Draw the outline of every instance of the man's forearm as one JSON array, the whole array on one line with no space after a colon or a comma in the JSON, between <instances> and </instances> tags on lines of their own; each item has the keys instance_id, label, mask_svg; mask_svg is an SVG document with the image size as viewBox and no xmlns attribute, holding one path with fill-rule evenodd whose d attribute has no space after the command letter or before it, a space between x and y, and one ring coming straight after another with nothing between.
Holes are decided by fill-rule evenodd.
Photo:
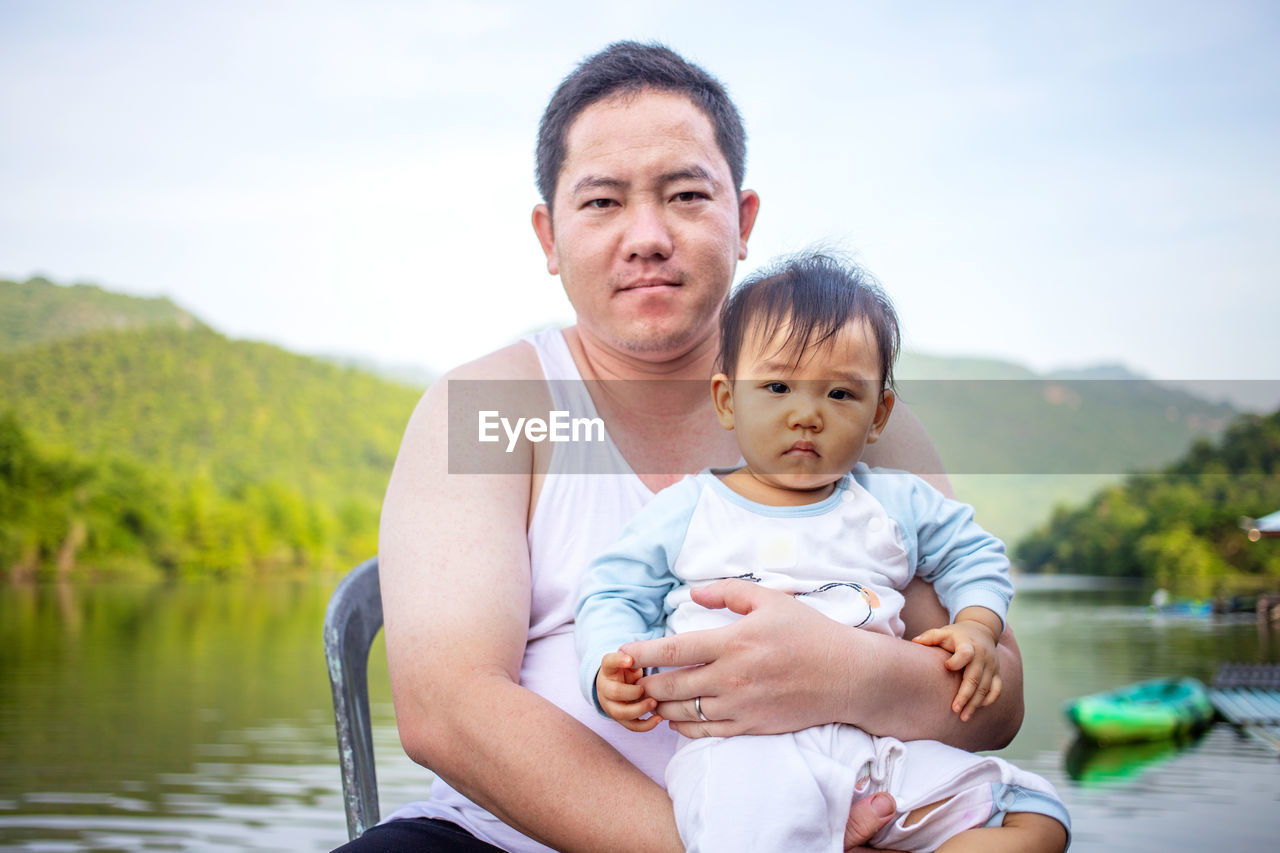
<instances>
[{"instance_id":1,"label":"man's forearm","mask_svg":"<svg viewBox=\"0 0 1280 853\"><path fill-rule=\"evenodd\" d=\"M682 851L667 793L598 736L548 701L502 676L475 678L447 708L433 708L429 717L435 721L410 738L404 724L406 750L465 795L523 833L557 850Z\"/></svg>"},{"instance_id":2,"label":"man's forearm","mask_svg":"<svg viewBox=\"0 0 1280 853\"><path fill-rule=\"evenodd\" d=\"M943 663L950 654L940 649L868 632L854 638L859 642L848 660L852 692L848 722L872 734L895 737L901 740L933 739L967 750L998 749L1008 744L1020 727L1023 713L1021 659L1013 636L1006 630L997 647L1004 690L994 704L978 709L967 723L950 709L963 673L947 671Z\"/></svg>"}]
</instances>

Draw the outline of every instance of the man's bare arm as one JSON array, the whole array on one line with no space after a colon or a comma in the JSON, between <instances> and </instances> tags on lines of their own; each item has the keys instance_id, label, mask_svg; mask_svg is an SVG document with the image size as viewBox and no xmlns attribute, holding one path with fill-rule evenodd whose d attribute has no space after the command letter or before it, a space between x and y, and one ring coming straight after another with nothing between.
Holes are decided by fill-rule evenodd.
<instances>
[{"instance_id":1,"label":"man's bare arm","mask_svg":"<svg viewBox=\"0 0 1280 853\"><path fill-rule=\"evenodd\" d=\"M551 847L564 850L635 849L680 850L680 844L667 794L611 747L563 711L518 684L529 622L530 572L526 533L532 474L448 474L447 379L433 384L410 421L389 487L381 521L380 565L387 648L398 728L405 752L502 820ZM531 351L518 345L453 374L451 378L542 378ZM517 449L526 471L532 472L532 455L527 445Z\"/></svg>"},{"instance_id":2,"label":"man's bare arm","mask_svg":"<svg viewBox=\"0 0 1280 853\"><path fill-rule=\"evenodd\" d=\"M893 729L904 724L921 727L919 737L934 739L969 750L986 750L1003 748L1012 740L1020 728L1024 712L1022 663L1021 654L1011 629L1006 625L996 649L1003 686L999 698L992 704L977 710L967 723L949 708L963 673L946 670L944 663L949 654L941 649L909 643L926 653L926 673L932 672L924 682L912 688L900 682L889 685L890 705L900 704L899 710L906 709L907 718L871 712L860 725L874 733L886 733L901 738ZM905 590L906 602L902 613L908 637L948 623L949 618L929 583L916 579Z\"/></svg>"}]
</instances>

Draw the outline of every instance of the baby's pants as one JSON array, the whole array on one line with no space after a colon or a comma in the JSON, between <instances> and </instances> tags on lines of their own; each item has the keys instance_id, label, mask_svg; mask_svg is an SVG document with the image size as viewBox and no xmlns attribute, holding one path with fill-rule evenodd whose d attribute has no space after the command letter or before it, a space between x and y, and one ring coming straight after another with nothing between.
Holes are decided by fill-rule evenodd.
<instances>
[{"instance_id":1,"label":"baby's pants","mask_svg":"<svg viewBox=\"0 0 1280 853\"><path fill-rule=\"evenodd\" d=\"M1059 820L1069 830L1069 817L1051 784L996 757L979 756L932 741L907 742L870 736L853 726L830 724L788 734L683 740L665 773L668 791L673 800L678 827L688 853L718 853L722 851L842 851L844 829L853 800L886 790L895 797L899 815L871 840L874 846L911 851L931 851L959 831L985 825L999 825L1007 812L1041 812ZM902 826L910 810L948 799L911 827Z\"/></svg>"}]
</instances>

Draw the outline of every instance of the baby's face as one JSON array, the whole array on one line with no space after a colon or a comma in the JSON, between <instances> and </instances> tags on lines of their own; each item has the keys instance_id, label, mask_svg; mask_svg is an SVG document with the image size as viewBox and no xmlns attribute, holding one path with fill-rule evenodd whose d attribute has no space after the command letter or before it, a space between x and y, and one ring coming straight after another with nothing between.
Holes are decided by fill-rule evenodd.
<instances>
[{"instance_id":1,"label":"baby's face","mask_svg":"<svg viewBox=\"0 0 1280 853\"><path fill-rule=\"evenodd\" d=\"M767 485L788 490L811 491L827 487L847 473L860 458L865 446L878 438L893 404L891 392L882 393L880 360L871 328L861 319L842 328L832 340L804 352L797 365L792 354L780 352L788 330L784 327L770 337L757 332L749 335L740 352L736 378L713 387L722 422L735 431L738 444L752 474Z\"/></svg>"}]
</instances>

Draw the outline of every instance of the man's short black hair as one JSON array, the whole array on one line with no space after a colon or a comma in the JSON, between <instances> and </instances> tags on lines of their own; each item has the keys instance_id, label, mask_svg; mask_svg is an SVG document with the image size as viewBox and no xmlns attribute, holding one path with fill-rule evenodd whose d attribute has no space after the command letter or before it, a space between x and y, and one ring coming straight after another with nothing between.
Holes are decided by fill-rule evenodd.
<instances>
[{"instance_id":1,"label":"man's short black hair","mask_svg":"<svg viewBox=\"0 0 1280 853\"><path fill-rule=\"evenodd\" d=\"M713 127L717 144L729 166L735 188L741 191L745 169L745 131L737 109L718 80L663 45L620 41L583 60L571 74L563 80L551 98L540 122L536 155L536 181L543 200L550 208L566 152L566 139L569 128L582 111L596 103L618 94L634 94L646 89L683 94L705 115Z\"/></svg>"},{"instance_id":2,"label":"man's short black hair","mask_svg":"<svg viewBox=\"0 0 1280 853\"><path fill-rule=\"evenodd\" d=\"M896 313L888 296L869 273L855 264L840 261L827 254L810 252L785 258L745 279L733 292L722 310L719 369L732 379L735 375L742 344L747 335L755 333L771 338L785 323L790 331L780 350L798 363L807 349L825 345L847 324L865 319L872 330L879 356L881 389L893 387L893 369L900 347L900 331Z\"/></svg>"}]
</instances>

